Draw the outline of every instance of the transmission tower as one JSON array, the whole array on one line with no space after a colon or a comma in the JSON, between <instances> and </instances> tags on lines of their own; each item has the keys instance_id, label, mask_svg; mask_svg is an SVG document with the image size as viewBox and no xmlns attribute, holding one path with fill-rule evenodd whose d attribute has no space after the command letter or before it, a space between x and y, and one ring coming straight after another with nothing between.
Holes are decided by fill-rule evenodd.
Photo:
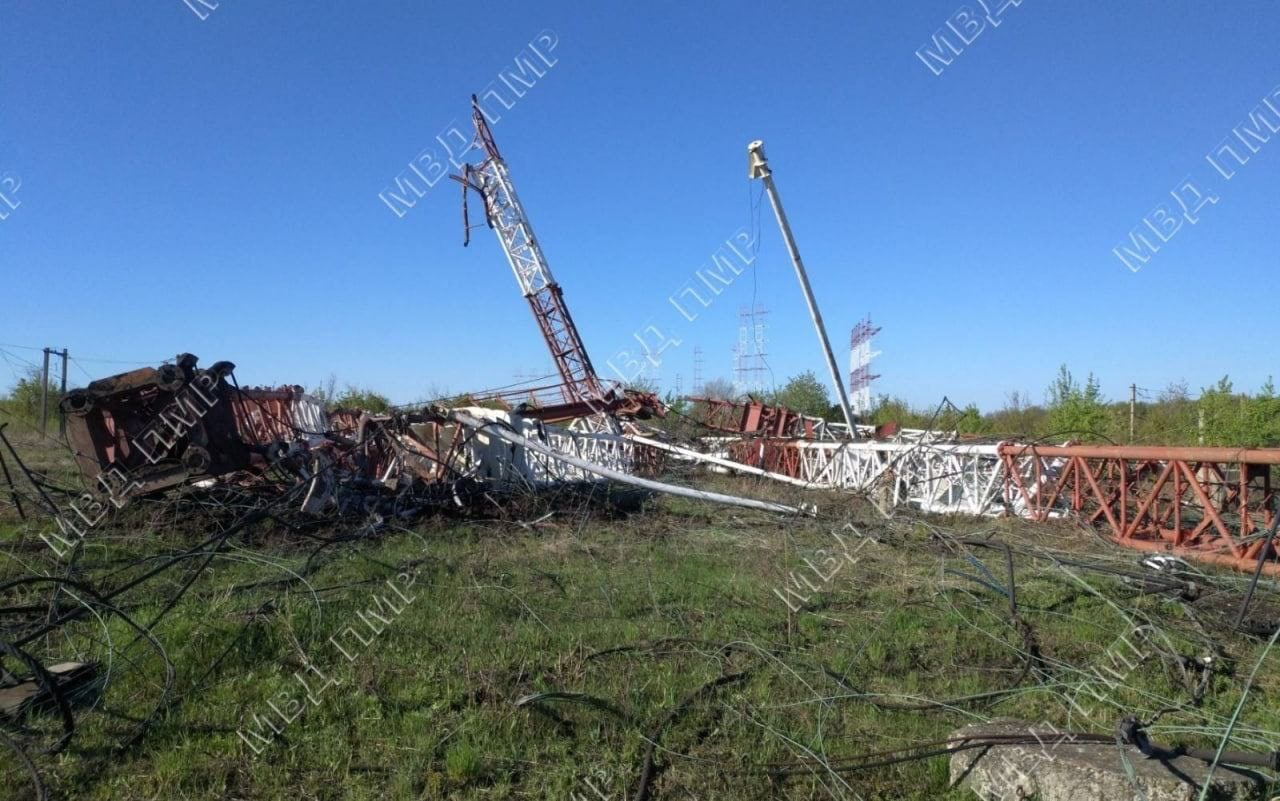
<instances>
[{"instance_id":1,"label":"transmission tower","mask_svg":"<svg viewBox=\"0 0 1280 801\"><path fill-rule=\"evenodd\" d=\"M739 313L740 319L738 341L734 349L735 357L735 389L741 393L761 393L765 387L764 376L767 369L765 345L767 341L765 316L769 313L761 306L748 307L742 306Z\"/></svg>"},{"instance_id":2,"label":"transmission tower","mask_svg":"<svg viewBox=\"0 0 1280 801\"><path fill-rule=\"evenodd\" d=\"M696 396L700 396L703 391L703 359L702 350L700 345L694 345L693 354L694 361L693 366L692 393Z\"/></svg>"},{"instance_id":3,"label":"transmission tower","mask_svg":"<svg viewBox=\"0 0 1280 801\"><path fill-rule=\"evenodd\" d=\"M880 351L871 351L871 338L882 329L874 326L869 316L864 320L858 322L851 331L850 348L851 352L849 385L850 393L850 404L855 415L861 416L870 413L872 406L872 397L871 386L873 381L881 376L870 373L870 362L876 356L880 355Z\"/></svg>"}]
</instances>

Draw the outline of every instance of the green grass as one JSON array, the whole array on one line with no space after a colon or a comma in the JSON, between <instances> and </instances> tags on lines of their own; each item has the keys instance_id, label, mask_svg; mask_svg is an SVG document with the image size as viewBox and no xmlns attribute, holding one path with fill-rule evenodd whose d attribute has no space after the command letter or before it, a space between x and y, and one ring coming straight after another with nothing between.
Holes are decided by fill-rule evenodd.
<instances>
[{"instance_id":1,"label":"green grass","mask_svg":"<svg viewBox=\"0 0 1280 801\"><path fill-rule=\"evenodd\" d=\"M1073 715L1063 693L1028 680L1010 696L928 710L883 708L868 702L955 698L1008 688L1023 670L1022 641L1002 595L948 569L986 578L974 562L932 540L927 522L883 521L856 499L824 496L824 521L796 521L676 499L657 499L644 513L613 519L572 508L531 529L513 522L435 521L327 551L305 584L243 587L300 573L313 547L267 529L216 558L155 632L176 672L171 700L133 750L113 750L159 700L164 663L147 647L124 648L133 632L118 618L84 620L41 642L36 651L48 659L111 659L112 678L95 709L81 712L75 739L63 755L36 758L55 797L82 799L493 799L594 798L588 783L615 800L631 797L653 732L677 708L661 731L652 799L746 799L766 798L969 799L968 791L948 788L945 756L857 773L769 776L761 766L784 763L799 767L942 738L966 723L1007 715L1106 734L1121 710L1147 711L1189 698L1178 673L1156 657L1138 665L1111 689L1093 679ZM1017 558L1018 604L1051 671L1050 683L1080 682L1098 667L1135 615L1160 620L1179 649L1198 654L1205 639L1177 603L1083 573L1079 583L1046 561ZM1229 667L1211 678L1202 705L1166 714L1152 734L1159 739L1215 745L1261 644L1215 629ZM847 519L889 541L867 545L796 613L775 594L806 557L817 564L835 543L829 529ZM198 540L167 517L152 525L140 514L125 529L94 532L84 558L100 579L112 560L175 550ZM1094 552L1131 567L1138 557L1098 545L1080 531L1014 522L954 519L946 528L1082 553ZM1280 746L1280 653L1262 669L1238 729L1241 747ZM314 702L255 751L237 733L275 702L287 713L304 694L294 675L308 667ZM121 602L134 621L149 622L187 574L179 571ZM0 572L7 577L55 567L39 550L12 549ZM5 754L6 796L29 796L27 780ZM996 551L971 551L997 582L1004 581L1003 558ZM382 630L362 646L349 632L362 612ZM31 537L13 522L0 529L0 542ZM709 682L732 673L742 678L699 693ZM771 489L734 483L731 487L761 496ZM398 584L408 603L384 582L406 572Z\"/></svg>"}]
</instances>

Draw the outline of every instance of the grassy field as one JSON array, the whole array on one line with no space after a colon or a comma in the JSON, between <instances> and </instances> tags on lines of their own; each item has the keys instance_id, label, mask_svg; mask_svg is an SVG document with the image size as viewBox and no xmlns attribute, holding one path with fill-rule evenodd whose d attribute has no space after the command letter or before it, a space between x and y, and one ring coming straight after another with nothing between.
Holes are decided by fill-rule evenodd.
<instances>
[{"instance_id":1,"label":"grassy field","mask_svg":"<svg viewBox=\"0 0 1280 801\"><path fill-rule=\"evenodd\" d=\"M885 518L859 498L817 494L820 519L792 519L669 498L651 499L640 513L617 514L585 499L479 519L433 519L382 531L330 543L266 522L120 596L117 611L149 631L154 643L83 594L64 589L63 604L84 603L93 612L30 645L45 661L98 660L107 682L84 693L68 748L53 756L35 753L55 740L56 714L32 714L21 736L53 797L81 799L629 799L754 799L758 798L969 799L968 791L949 788L946 756L863 770L848 769L863 755L937 740L970 722L1008 716L1106 735L1125 711L1149 718L1166 706L1150 733L1160 741L1217 746L1266 642L1226 631L1246 577L1215 572L1198 580L1206 589L1193 604L1049 556L1135 570L1139 556L1107 546L1080 528L1005 520ZM75 574L101 588L117 587L155 560L198 544L218 522L195 509L138 509L92 532ZM1280 748L1280 654L1268 654L1234 729L1234 748ZM7 547L0 576L64 575L66 570L8 509L0 534ZM1 797L32 797L29 774L6 753ZM1011 610L1004 551L958 543L958 536L1013 544L1016 601ZM696 479L727 490L787 499L783 489L711 476ZM48 587L8 588L5 606L48 601ZM1267 581L1257 602L1258 615L1275 614L1275 584ZM1214 657L1210 671L1186 666L1176 655ZM166 602L189 581L190 586L171 610Z\"/></svg>"}]
</instances>

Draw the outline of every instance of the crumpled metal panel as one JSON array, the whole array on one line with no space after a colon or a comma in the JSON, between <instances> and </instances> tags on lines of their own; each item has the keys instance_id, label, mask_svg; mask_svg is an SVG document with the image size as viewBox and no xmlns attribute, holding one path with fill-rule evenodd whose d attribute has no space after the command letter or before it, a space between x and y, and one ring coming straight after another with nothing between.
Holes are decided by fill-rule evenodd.
<instances>
[{"instance_id":1,"label":"crumpled metal panel","mask_svg":"<svg viewBox=\"0 0 1280 801\"><path fill-rule=\"evenodd\" d=\"M225 381L235 367L229 362L219 362L207 370L197 369L197 357L182 353L170 364L136 370L92 382L87 387L71 391L60 400L60 409L66 416L68 435L81 476L93 492L114 496L152 493L181 483L193 476L206 476L248 467L249 455L237 433L231 403L231 389Z\"/></svg>"},{"instance_id":2,"label":"crumpled metal panel","mask_svg":"<svg viewBox=\"0 0 1280 801\"><path fill-rule=\"evenodd\" d=\"M752 400L739 402L701 397L690 398L699 408L701 422L707 427L728 433L759 434L775 437L789 437L809 439L822 438L828 425L824 419L805 415L782 406L775 406Z\"/></svg>"},{"instance_id":3,"label":"crumpled metal panel","mask_svg":"<svg viewBox=\"0 0 1280 801\"><path fill-rule=\"evenodd\" d=\"M309 453L328 445L328 417L323 405L298 386L271 388L239 388L231 382L233 363L220 361L207 370L198 368L198 357L183 353L172 362L108 377L67 393L60 402L78 468L85 485L96 494L109 496L120 506L130 497L156 493L183 484L242 473L260 474L275 462L295 467L303 476L326 472Z\"/></svg>"}]
</instances>

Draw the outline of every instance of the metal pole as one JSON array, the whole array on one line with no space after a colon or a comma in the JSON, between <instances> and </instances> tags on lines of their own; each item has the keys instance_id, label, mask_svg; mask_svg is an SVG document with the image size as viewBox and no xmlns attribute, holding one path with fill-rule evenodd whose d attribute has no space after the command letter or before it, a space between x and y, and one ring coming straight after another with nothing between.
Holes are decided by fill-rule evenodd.
<instances>
[{"instance_id":1,"label":"metal pole","mask_svg":"<svg viewBox=\"0 0 1280 801\"><path fill-rule=\"evenodd\" d=\"M762 179L790 255L825 357L833 386L836 392L851 438L857 439L855 422L848 396L836 363L822 318L813 295L800 255L774 183L761 140L756 140L748 144L749 164L749 178Z\"/></svg>"},{"instance_id":2,"label":"metal pole","mask_svg":"<svg viewBox=\"0 0 1280 801\"><path fill-rule=\"evenodd\" d=\"M673 453L690 460L712 464L735 471L768 478L808 489L816 488L814 483L779 473L772 472L708 454L702 453L646 437L632 434L626 437L634 442Z\"/></svg>"},{"instance_id":3,"label":"metal pole","mask_svg":"<svg viewBox=\"0 0 1280 801\"><path fill-rule=\"evenodd\" d=\"M1129 443L1132 444L1135 438L1135 423L1136 393L1136 384L1131 384L1131 395L1129 409Z\"/></svg>"},{"instance_id":4,"label":"metal pole","mask_svg":"<svg viewBox=\"0 0 1280 801\"><path fill-rule=\"evenodd\" d=\"M41 435L47 432L48 385L49 372L50 348L46 347L43 350L43 362L41 388Z\"/></svg>"},{"instance_id":5,"label":"metal pole","mask_svg":"<svg viewBox=\"0 0 1280 801\"><path fill-rule=\"evenodd\" d=\"M61 352L62 361L61 366L60 399L65 396L67 392L67 376L68 358L69 356L68 349L64 348ZM61 412L61 402L59 405L59 435L65 435L65 414Z\"/></svg>"},{"instance_id":6,"label":"metal pole","mask_svg":"<svg viewBox=\"0 0 1280 801\"><path fill-rule=\"evenodd\" d=\"M1249 588L1242 602L1232 627L1232 631L1238 631L1242 624L1253 597L1270 548L1280 525L1280 497L1276 497L1272 505L1272 522L1262 548L1259 552L1255 569Z\"/></svg>"}]
</instances>

